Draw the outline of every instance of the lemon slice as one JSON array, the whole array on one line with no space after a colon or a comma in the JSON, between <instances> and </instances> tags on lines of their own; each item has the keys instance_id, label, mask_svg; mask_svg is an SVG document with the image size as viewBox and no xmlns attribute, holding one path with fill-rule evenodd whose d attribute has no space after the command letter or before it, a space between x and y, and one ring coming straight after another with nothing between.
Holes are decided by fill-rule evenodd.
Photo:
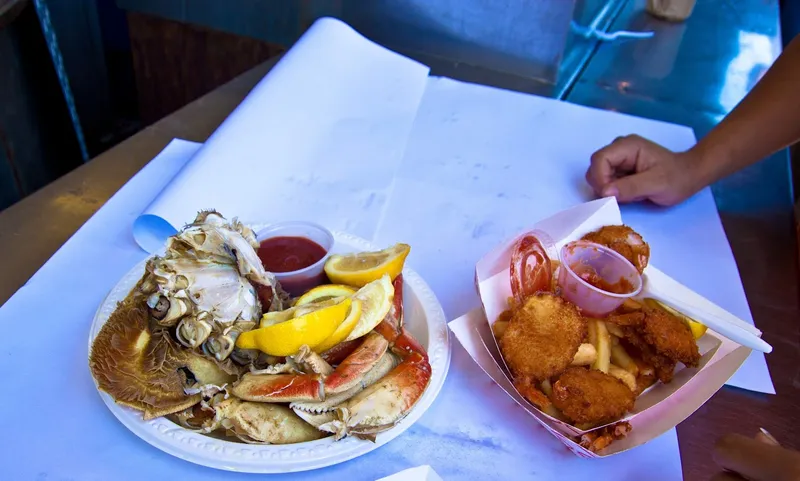
<instances>
[{"instance_id":1,"label":"lemon slice","mask_svg":"<svg viewBox=\"0 0 800 481\"><path fill-rule=\"evenodd\" d=\"M293 318L294 314L294 309L290 308L282 311L270 312L263 314L259 324L260 328L268 327L273 325L287 321Z\"/></svg>"},{"instance_id":2,"label":"lemon slice","mask_svg":"<svg viewBox=\"0 0 800 481\"><path fill-rule=\"evenodd\" d=\"M668 306L652 298L647 298L643 301L648 307L655 308L659 308L681 319L690 329L693 335L696 340L703 336L707 330L706 326L696 321Z\"/></svg>"},{"instance_id":3,"label":"lemon slice","mask_svg":"<svg viewBox=\"0 0 800 481\"><path fill-rule=\"evenodd\" d=\"M302 306L296 306L280 311L269 312L262 315L259 326L260 328L267 327L290 320L294 318L302 316L323 308L332 306L342 301L347 296L342 296L309 303Z\"/></svg>"},{"instance_id":4,"label":"lemon slice","mask_svg":"<svg viewBox=\"0 0 800 481\"><path fill-rule=\"evenodd\" d=\"M342 255L332 255L325 263L324 270L331 282L338 284L343 284L351 286L362 287L371 282L378 280L387 274L392 282L402 271L405 260L410 251L410 246L406 244L397 244L389 248L375 252L365 252Z\"/></svg>"},{"instance_id":5,"label":"lemon slice","mask_svg":"<svg viewBox=\"0 0 800 481\"><path fill-rule=\"evenodd\" d=\"M328 300L329 299L338 297L349 296L355 293L357 290L345 285L330 284L326 285L321 285L310 290L297 299L294 306L299 306L311 303Z\"/></svg>"},{"instance_id":6,"label":"lemon slice","mask_svg":"<svg viewBox=\"0 0 800 481\"><path fill-rule=\"evenodd\" d=\"M349 313L346 318L331 335L320 344L314 347L314 351L320 353L326 351L344 341L357 325L362 315L362 301L353 298Z\"/></svg>"},{"instance_id":7,"label":"lemon slice","mask_svg":"<svg viewBox=\"0 0 800 481\"><path fill-rule=\"evenodd\" d=\"M296 354L302 345L307 345L313 349L332 335L348 316L352 303L352 299L346 298L333 305L318 309L301 316L297 316L283 322L239 334L235 345L241 349L257 349L269 355L276 356L287 356Z\"/></svg>"},{"instance_id":8,"label":"lemon slice","mask_svg":"<svg viewBox=\"0 0 800 481\"><path fill-rule=\"evenodd\" d=\"M369 283L363 287L352 296L352 299L360 301L362 305L362 312L359 320L357 324L346 338L345 341L353 340L365 335L374 329L385 317L391 308L394 300L394 288L390 276L387 274L377 280Z\"/></svg>"}]
</instances>

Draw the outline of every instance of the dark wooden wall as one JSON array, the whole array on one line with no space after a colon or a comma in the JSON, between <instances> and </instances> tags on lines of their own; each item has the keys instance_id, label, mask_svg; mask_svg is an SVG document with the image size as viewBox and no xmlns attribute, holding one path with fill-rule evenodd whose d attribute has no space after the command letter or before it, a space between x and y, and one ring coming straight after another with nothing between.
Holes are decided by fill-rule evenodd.
<instances>
[{"instance_id":1,"label":"dark wooden wall","mask_svg":"<svg viewBox=\"0 0 800 481\"><path fill-rule=\"evenodd\" d=\"M140 117L145 125L152 123L264 61L283 52L286 48L258 40L129 11L127 15L132 50Z\"/></svg>"},{"instance_id":2,"label":"dark wooden wall","mask_svg":"<svg viewBox=\"0 0 800 481\"><path fill-rule=\"evenodd\" d=\"M81 156L64 97L32 2L12 2L0 0L0 210L16 202L82 163Z\"/></svg>"}]
</instances>

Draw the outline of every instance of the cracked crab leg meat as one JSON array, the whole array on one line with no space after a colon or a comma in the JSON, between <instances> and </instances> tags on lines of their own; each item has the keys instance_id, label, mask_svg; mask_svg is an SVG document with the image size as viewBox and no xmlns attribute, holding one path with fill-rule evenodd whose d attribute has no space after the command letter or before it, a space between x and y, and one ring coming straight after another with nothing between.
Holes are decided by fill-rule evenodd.
<instances>
[{"instance_id":1,"label":"cracked crab leg meat","mask_svg":"<svg viewBox=\"0 0 800 481\"><path fill-rule=\"evenodd\" d=\"M420 353L414 352L407 355L399 365L376 383L368 387L340 406L336 408L336 420L318 426L322 430L334 433L338 440L350 434L374 441L376 434L391 428L406 416L421 397L430 381L431 367L427 360Z\"/></svg>"},{"instance_id":2,"label":"cracked crab leg meat","mask_svg":"<svg viewBox=\"0 0 800 481\"><path fill-rule=\"evenodd\" d=\"M333 394L337 394L348 390L357 385L367 372L369 372L378 362L389 347L389 341L381 335L374 332L370 332L363 341L360 347L345 359L324 381L326 395Z\"/></svg>"},{"instance_id":3,"label":"cracked crab leg meat","mask_svg":"<svg viewBox=\"0 0 800 481\"><path fill-rule=\"evenodd\" d=\"M283 374L258 374L246 373L241 380L232 387L231 392L236 397L247 401L270 402L297 402L320 401L324 399L323 384L323 378L317 374L307 375Z\"/></svg>"}]
</instances>

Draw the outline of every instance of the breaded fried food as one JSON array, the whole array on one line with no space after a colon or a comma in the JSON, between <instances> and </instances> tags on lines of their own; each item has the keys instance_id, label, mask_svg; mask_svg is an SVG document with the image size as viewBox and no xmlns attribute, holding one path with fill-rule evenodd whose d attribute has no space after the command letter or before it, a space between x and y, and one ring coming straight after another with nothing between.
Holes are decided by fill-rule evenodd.
<instances>
[{"instance_id":1,"label":"breaded fried food","mask_svg":"<svg viewBox=\"0 0 800 481\"><path fill-rule=\"evenodd\" d=\"M689 367L697 366L700 356L697 345L691 330L681 319L661 309L646 309L644 321L639 330L645 342L652 346L656 353L672 360L680 362Z\"/></svg>"},{"instance_id":2,"label":"breaded fried food","mask_svg":"<svg viewBox=\"0 0 800 481\"><path fill-rule=\"evenodd\" d=\"M642 312L631 312L633 313L616 314L612 314L608 316L604 319L605 322L622 326L632 326L639 325L643 322L645 318L645 314Z\"/></svg>"},{"instance_id":3,"label":"breaded fried food","mask_svg":"<svg viewBox=\"0 0 800 481\"><path fill-rule=\"evenodd\" d=\"M603 428L588 432L581 436L578 442L583 447L591 451L596 453L602 450L608 446L614 441L626 437L628 433L633 429L629 422L621 422Z\"/></svg>"},{"instance_id":4,"label":"breaded fried food","mask_svg":"<svg viewBox=\"0 0 800 481\"><path fill-rule=\"evenodd\" d=\"M637 357L655 369L655 374L659 381L663 383L668 383L672 380L677 362L665 356L658 354L650 344L646 342L642 335L635 329L628 327L623 327L625 348L631 351Z\"/></svg>"},{"instance_id":5,"label":"breaded fried food","mask_svg":"<svg viewBox=\"0 0 800 481\"><path fill-rule=\"evenodd\" d=\"M620 380L601 371L582 367L571 367L562 374L553 386L552 403L566 416L576 424L600 424L612 421L622 416L627 412L633 409L635 398L634 393Z\"/></svg>"},{"instance_id":6,"label":"breaded fried food","mask_svg":"<svg viewBox=\"0 0 800 481\"><path fill-rule=\"evenodd\" d=\"M574 305L561 298L548 293L540 293L527 298L524 304L513 311L508 325L499 341L501 353L515 380L535 384L558 375L570 365L582 341L587 336L587 323Z\"/></svg>"},{"instance_id":7,"label":"breaded fried food","mask_svg":"<svg viewBox=\"0 0 800 481\"><path fill-rule=\"evenodd\" d=\"M521 395L531 403L542 411L548 411L552 403L545 393L528 382L520 381L515 381L514 386Z\"/></svg>"},{"instance_id":8,"label":"breaded fried food","mask_svg":"<svg viewBox=\"0 0 800 481\"><path fill-rule=\"evenodd\" d=\"M650 255L650 250L649 246L639 234L627 225L608 225L586 235L581 239L603 245L617 252L631 262L641 274L648 264Z\"/></svg>"}]
</instances>

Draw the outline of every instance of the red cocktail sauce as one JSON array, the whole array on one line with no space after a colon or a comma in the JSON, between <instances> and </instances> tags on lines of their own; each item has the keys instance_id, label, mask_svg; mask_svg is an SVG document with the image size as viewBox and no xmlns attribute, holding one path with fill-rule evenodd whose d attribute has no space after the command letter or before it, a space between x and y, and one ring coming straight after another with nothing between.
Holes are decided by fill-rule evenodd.
<instances>
[{"instance_id":1,"label":"red cocktail sauce","mask_svg":"<svg viewBox=\"0 0 800 481\"><path fill-rule=\"evenodd\" d=\"M582 263L577 263L570 265L571 270L584 281L600 290L615 294L626 294L630 293L634 290L634 286L626 278L622 277L617 282L612 283L602 278L592 266Z\"/></svg>"},{"instance_id":2,"label":"red cocktail sauce","mask_svg":"<svg viewBox=\"0 0 800 481\"><path fill-rule=\"evenodd\" d=\"M326 250L315 242L304 237L274 237L264 240L259 246L258 255L267 271L277 273L282 273L296 271L313 265L325 256Z\"/></svg>"},{"instance_id":3,"label":"red cocktail sauce","mask_svg":"<svg viewBox=\"0 0 800 481\"><path fill-rule=\"evenodd\" d=\"M281 236L266 239L260 243L257 253L264 267L267 271L279 274L284 273L289 273L309 267L321 260L327 253L326 249L306 237ZM292 274L280 280L282 288L292 296L299 296L312 288L327 282L327 277L321 269L317 274L308 273ZM267 306L273 296L270 288L259 288L258 292L262 305Z\"/></svg>"}]
</instances>

